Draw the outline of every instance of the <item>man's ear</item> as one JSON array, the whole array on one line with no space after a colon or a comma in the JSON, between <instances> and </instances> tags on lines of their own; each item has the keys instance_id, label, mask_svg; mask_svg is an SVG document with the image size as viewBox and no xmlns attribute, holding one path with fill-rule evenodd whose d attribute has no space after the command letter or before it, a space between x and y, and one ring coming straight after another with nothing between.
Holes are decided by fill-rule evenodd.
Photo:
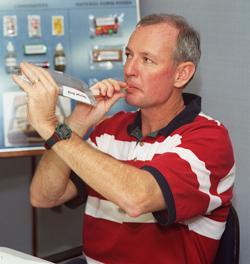
<instances>
[{"instance_id":1,"label":"man's ear","mask_svg":"<svg viewBox=\"0 0 250 264\"><path fill-rule=\"evenodd\" d=\"M195 66L192 62L188 61L189 62L183 62L178 65L176 71L175 75L175 79L174 83L175 87L180 88L182 88L190 81L193 76L195 72L196 67Z\"/></svg>"}]
</instances>

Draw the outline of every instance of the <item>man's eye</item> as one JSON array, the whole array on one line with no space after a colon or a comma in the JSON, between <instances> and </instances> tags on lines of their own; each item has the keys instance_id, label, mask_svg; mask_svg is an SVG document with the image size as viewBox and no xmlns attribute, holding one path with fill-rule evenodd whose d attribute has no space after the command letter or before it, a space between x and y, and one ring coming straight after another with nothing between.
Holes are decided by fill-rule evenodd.
<instances>
[{"instance_id":1,"label":"man's eye","mask_svg":"<svg viewBox=\"0 0 250 264\"><path fill-rule=\"evenodd\" d=\"M146 57L144 57L144 61L145 63L149 63L150 64L154 62L150 59Z\"/></svg>"},{"instance_id":2,"label":"man's eye","mask_svg":"<svg viewBox=\"0 0 250 264\"><path fill-rule=\"evenodd\" d=\"M125 53L125 55L127 58L131 58L133 56L129 53Z\"/></svg>"}]
</instances>

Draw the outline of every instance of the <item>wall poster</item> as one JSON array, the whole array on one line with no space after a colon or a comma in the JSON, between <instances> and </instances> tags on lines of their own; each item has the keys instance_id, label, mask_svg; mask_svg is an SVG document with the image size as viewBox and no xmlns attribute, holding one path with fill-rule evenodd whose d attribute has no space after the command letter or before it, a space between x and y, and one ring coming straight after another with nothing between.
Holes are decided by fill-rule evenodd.
<instances>
[{"instance_id":1,"label":"wall poster","mask_svg":"<svg viewBox=\"0 0 250 264\"><path fill-rule=\"evenodd\" d=\"M43 141L33 128L27 122L26 96L11 79L11 75L18 72L20 61L27 61L39 66L67 73L82 80L89 85L108 77L123 80L124 51L127 41L139 18L139 0L52 0L10 0L0 2L0 20L2 24L0 35L0 136L0 152L6 152L10 151L42 149ZM56 113L59 119L63 120L64 116L69 114L75 103L69 99L64 97L59 97ZM131 110L123 99L111 109L111 114L121 109Z\"/></svg>"}]
</instances>

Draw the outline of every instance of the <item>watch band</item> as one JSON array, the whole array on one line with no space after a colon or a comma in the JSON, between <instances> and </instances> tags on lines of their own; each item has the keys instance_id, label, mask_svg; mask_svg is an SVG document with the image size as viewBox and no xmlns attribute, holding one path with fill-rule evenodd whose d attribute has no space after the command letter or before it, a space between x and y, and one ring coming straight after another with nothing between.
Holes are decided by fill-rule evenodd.
<instances>
[{"instance_id":1,"label":"watch band","mask_svg":"<svg viewBox=\"0 0 250 264\"><path fill-rule=\"evenodd\" d=\"M62 140L56 132L54 132L52 136L47 140L45 141L44 146L46 149L51 149L53 145L57 143L58 141Z\"/></svg>"}]
</instances>

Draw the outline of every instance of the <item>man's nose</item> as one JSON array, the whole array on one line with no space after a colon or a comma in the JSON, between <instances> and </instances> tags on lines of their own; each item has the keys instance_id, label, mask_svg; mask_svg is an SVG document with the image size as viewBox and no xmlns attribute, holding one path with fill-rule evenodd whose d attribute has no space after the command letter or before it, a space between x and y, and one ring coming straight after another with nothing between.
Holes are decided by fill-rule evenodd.
<instances>
[{"instance_id":1,"label":"man's nose","mask_svg":"<svg viewBox=\"0 0 250 264\"><path fill-rule=\"evenodd\" d=\"M136 76L138 73L138 63L136 59L134 58L127 60L124 67L124 71L125 75L132 76Z\"/></svg>"}]
</instances>

